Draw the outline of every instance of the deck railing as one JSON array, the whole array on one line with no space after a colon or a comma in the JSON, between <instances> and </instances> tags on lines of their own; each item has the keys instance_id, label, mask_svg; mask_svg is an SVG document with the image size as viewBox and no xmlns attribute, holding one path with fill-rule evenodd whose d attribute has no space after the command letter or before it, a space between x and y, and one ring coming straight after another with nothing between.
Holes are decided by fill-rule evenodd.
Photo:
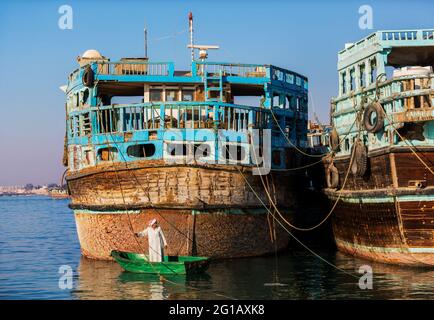
<instances>
[{"instance_id":1,"label":"deck railing","mask_svg":"<svg viewBox=\"0 0 434 320\"><path fill-rule=\"evenodd\" d=\"M267 77L267 71L268 67L264 65L254 64L228 63L201 62L197 61L192 64L193 73L198 76L203 76L207 74L221 75L226 76L249 77Z\"/></svg>"},{"instance_id":2,"label":"deck railing","mask_svg":"<svg viewBox=\"0 0 434 320\"><path fill-rule=\"evenodd\" d=\"M189 102L187 103L170 103L152 104L148 103L142 104L103 106L90 109L96 114L97 122L96 134L111 132L125 132L141 130L174 129L222 129L240 131L244 131L254 127L261 127L268 124L264 120L266 115L270 115L270 110L230 104L206 102ZM257 121L262 118L262 124Z\"/></svg>"},{"instance_id":3,"label":"deck railing","mask_svg":"<svg viewBox=\"0 0 434 320\"><path fill-rule=\"evenodd\" d=\"M356 93L353 97L346 96L333 100L337 107L332 116L338 116L354 112L353 102L354 98L360 100L363 94L371 98L377 93L379 102L384 105L386 111L394 114L394 119L399 122L412 121L416 121L422 119L434 119L434 73L427 75L412 75L396 77L383 82L379 82L378 86L372 85L364 90ZM360 102L356 108L360 108Z\"/></svg>"},{"instance_id":4,"label":"deck railing","mask_svg":"<svg viewBox=\"0 0 434 320\"><path fill-rule=\"evenodd\" d=\"M167 62L144 62L119 61L117 62L97 62L97 70L98 74L107 75L138 75L161 76L168 76L173 75L174 68L173 63Z\"/></svg>"},{"instance_id":5,"label":"deck railing","mask_svg":"<svg viewBox=\"0 0 434 320\"><path fill-rule=\"evenodd\" d=\"M379 31L375 32L342 50L338 53L338 59L339 61L343 60L354 53L360 51L373 44L376 43L388 46L388 45L392 45L396 46L405 45L411 46L412 45L425 45L427 44L434 45L434 30L432 29L417 30L411 29L413 30L387 30Z\"/></svg>"},{"instance_id":6,"label":"deck railing","mask_svg":"<svg viewBox=\"0 0 434 320\"><path fill-rule=\"evenodd\" d=\"M216 130L221 129L246 133L252 129L275 129L275 123L271 115L271 110L262 108L216 102L185 102L167 103L151 103L116 105L93 107L84 110L72 112L68 115L70 126L70 137L86 136L90 134L122 133L146 130L153 131L168 129L211 129ZM280 125L283 129L287 125L292 126L293 122L285 124L286 118L294 119L294 110L277 108L273 110L275 117L281 121ZM92 131L90 132L90 123L92 123Z\"/></svg>"}]
</instances>

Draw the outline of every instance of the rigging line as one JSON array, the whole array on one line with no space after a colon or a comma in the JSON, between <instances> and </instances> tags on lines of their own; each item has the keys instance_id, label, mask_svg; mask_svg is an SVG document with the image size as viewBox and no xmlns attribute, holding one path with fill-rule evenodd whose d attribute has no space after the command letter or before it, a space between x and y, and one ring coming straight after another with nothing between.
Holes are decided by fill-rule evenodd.
<instances>
[{"instance_id":1,"label":"rigging line","mask_svg":"<svg viewBox=\"0 0 434 320\"><path fill-rule=\"evenodd\" d=\"M412 144L413 143L401 135L394 125L391 118L388 116L386 112L384 112L385 115L388 120L388 121L392 128L397 134L401 139L403 141L410 147L410 149L412 152L416 157L428 170L433 176L434 174L434 172L427 164L418 154L414 149L416 149L417 150L415 146Z\"/></svg>"},{"instance_id":2,"label":"rigging line","mask_svg":"<svg viewBox=\"0 0 434 320\"><path fill-rule=\"evenodd\" d=\"M112 164L120 190L124 206L125 211L126 211L129 224L130 231L134 234L134 238L139 247L142 252L147 252L143 248L141 244L135 235L134 229L130 218L130 214L128 209L126 203L121 183L119 179L118 173L115 167L114 166L114 158L112 158L111 164ZM156 273L161 276L161 275L155 268L145 255L144 254L145 259L151 266ZM162 264L173 273L176 274L176 272L168 266L163 261ZM104 134L107 140L109 146L109 148L111 144L108 138L107 133L108 132L104 132ZM158 254L162 254L161 253L156 251L153 247L149 246L149 248L153 251ZM116 144L116 143L111 132L109 132L111 138L114 143ZM101 123L103 123L102 120L102 116L100 111L99 113ZM122 155L122 152L118 146L116 145L116 147ZM99 112L100 110L98 105L97 108ZM110 127L112 124L112 122L110 122ZM114 200L114 196L113 194L113 198ZM114 110L113 107L112 110Z\"/></svg>"},{"instance_id":3,"label":"rigging line","mask_svg":"<svg viewBox=\"0 0 434 320\"><path fill-rule=\"evenodd\" d=\"M296 241L312 254L321 260L325 263L338 270L350 276L358 279L359 277L356 276L340 268L327 260L316 253L301 241L289 231L286 227L267 207L244 175L241 170L237 167L237 169L249 187L261 203L263 206L272 216L283 229Z\"/></svg>"},{"instance_id":4,"label":"rigging line","mask_svg":"<svg viewBox=\"0 0 434 320\"><path fill-rule=\"evenodd\" d=\"M292 171L304 169L315 165L321 162L323 162L324 159L322 158L319 160L314 162L303 166L292 168L273 168L272 171Z\"/></svg>"},{"instance_id":5,"label":"rigging line","mask_svg":"<svg viewBox=\"0 0 434 320\"><path fill-rule=\"evenodd\" d=\"M417 148L413 145L411 141L409 141L401 135L394 125L394 123L390 118L386 111L384 111L384 114L388 120L388 121L392 128L397 134L410 148L412 152L416 157L428 170L434 176L434 172L426 163L417 153L414 149L416 149ZM387 75L384 73L382 73L376 77L376 87L375 96L373 100L371 100L371 102L376 101L378 101L379 97L379 86L378 88L379 80L380 78Z\"/></svg>"},{"instance_id":6,"label":"rigging line","mask_svg":"<svg viewBox=\"0 0 434 320\"><path fill-rule=\"evenodd\" d=\"M262 175L260 175L260 178L266 193L271 205L273 206L275 210L285 223L292 228L299 231L311 231L321 226L331 215L334 211L341 197L342 192L341 192L344 188L346 184L348 178L352 163L354 159L355 149L353 149L352 152L349 165L341 188L338 192L338 197L335 202L331 209L324 219L316 225L308 228L303 228L293 225L288 221L284 217L279 210L276 205L266 187L262 178ZM256 152L255 154L254 152L256 164L257 163ZM259 165L258 168L259 170Z\"/></svg>"},{"instance_id":7,"label":"rigging line","mask_svg":"<svg viewBox=\"0 0 434 320\"><path fill-rule=\"evenodd\" d=\"M152 267L155 273L159 275L161 281L162 280L171 283L175 285L180 286L199 291L204 291L201 289L186 285L180 284L165 278L155 268L144 254L145 261L146 259L148 263ZM130 226L131 231L134 232L127 207L123 193L121 184L118 178L117 172L114 166L114 157L111 162L115 172L121 192L122 197ZM212 291L208 291L218 296L224 297L233 300L238 300L234 298L226 295L225 295ZM115 141L111 132L109 132L110 136L120 153L123 157L125 159L120 149L117 145ZM145 251L138 240L134 234L134 238L143 252ZM169 267L165 263L161 263L168 269L175 274L177 273ZM100 116L100 120L102 124L101 112L97 112ZM110 142L108 138L107 141L110 148ZM150 247L154 252L158 252L151 247ZM97 106L97 110L100 111L99 106ZM107 132L104 132L107 139Z\"/></svg>"},{"instance_id":8,"label":"rigging line","mask_svg":"<svg viewBox=\"0 0 434 320\"><path fill-rule=\"evenodd\" d=\"M187 235L180 230L173 224L162 215L151 203L151 207L150 209L154 211L172 227L178 232L189 240L193 242L193 240ZM133 176L140 187L147 195L150 202L150 197L149 190L145 190L145 189L138 179L134 172L130 171L129 171ZM128 168L128 163L126 159L124 154L123 154L118 145L112 137L113 142L119 151L124 161L126 168ZM206 249L210 249L200 244L198 244L198 245ZM213 256L209 257L212 258ZM99 105L98 108L99 110Z\"/></svg>"},{"instance_id":9,"label":"rigging line","mask_svg":"<svg viewBox=\"0 0 434 320\"><path fill-rule=\"evenodd\" d=\"M116 168L114 166L114 159L112 156L111 163L115 173L116 177L120 190L124 206L125 211L126 211L129 224L130 231L134 234L134 238L139 247L141 251L145 253L146 252L143 248L141 244L136 237L135 234L130 217L129 211L127 207L122 187ZM160 274L155 268L145 255L144 255L146 262L151 265L151 266L156 273L161 276ZM176 272L165 264L163 262L162 264L172 272L176 274ZM105 135L109 146L111 145L107 135L107 132L104 132ZM101 112L99 112L99 114L101 123L103 123L102 121L102 117ZM156 253L160 253L150 246L148 247L153 250ZM110 133L111 139L114 141L112 134ZM99 107L98 105L97 109L100 111ZM111 127L112 123L110 123ZM118 146L117 149L119 150ZM110 158L110 153L109 156Z\"/></svg>"},{"instance_id":10,"label":"rigging line","mask_svg":"<svg viewBox=\"0 0 434 320\"><path fill-rule=\"evenodd\" d=\"M177 36L185 33L189 30L188 29L184 29L184 30L177 31L174 33L152 39L153 41L157 41L164 40L177 37Z\"/></svg>"},{"instance_id":11,"label":"rigging line","mask_svg":"<svg viewBox=\"0 0 434 320\"><path fill-rule=\"evenodd\" d=\"M277 118L276 118L272 108L269 108L270 112L275 122L285 139L286 141L287 139L288 144L295 148L297 151L304 155L308 157L322 157L328 154L330 154L331 151L322 154L316 155L309 154L300 149L296 144L290 141L290 140L285 133L278 122Z\"/></svg>"},{"instance_id":12,"label":"rigging line","mask_svg":"<svg viewBox=\"0 0 434 320\"><path fill-rule=\"evenodd\" d=\"M294 143L292 143L283 130L278 122L278 121L272 109L270 107L270 111L273 118L278 127L288 144L295 148L297 151L306 156L311 157L316 157L314 158L323 157L332 154L336 151L332 149L328 152L322 154L316 155L308 154L303 151L297 147ZM343 136L345 137L340 138L340 141L336 149L343 143L346 138L351 132L357 120L357 117L356 117L347 133ZM356 111L354 104L353 107ZM304 167L300 168L301 169ZM292 169L295 170L297 169Z\"/></svg>"},{"instance_id":13,"label":"rigging line","mask_svg":"<svg viewBox=\"0 0 434 320\"><path fill-rule=\"evenodd\" d=\"M193 242L193 240L187 235L180 230L173 224L162 215L153 205L150 200L150 197L149 190L145 190L145 189L138 179L134 172L130 171L129 171L132 175L140 187L147 195L151 206L150 209L157 213L160 217L179 233L185 237L189 240ZM126 169L127 167L128 169L128 163L124 155L121 150L120 153L124 161ZM115 141L116 140L112 139L114 143L118 150L120 150L119 146L118 145ZM209 249L204 246L199 244L202 248ZM158 112L154 115L158 116ZM213 256L209 257L213 259ZM99 105L98 108L99 110Z\"/></svg>"}]
</instances>

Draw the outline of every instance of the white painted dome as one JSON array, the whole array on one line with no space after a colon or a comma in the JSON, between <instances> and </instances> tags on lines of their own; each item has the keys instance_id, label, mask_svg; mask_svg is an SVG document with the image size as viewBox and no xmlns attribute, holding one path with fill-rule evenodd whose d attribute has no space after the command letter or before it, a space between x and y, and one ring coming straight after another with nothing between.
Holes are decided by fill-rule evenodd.
<instances>
[{"instance_id":1,"label":"white painted dome","mask_svg":"<svg viewBox=\"0 0 434 320\"><path fill-rule=\"evenodd\" d=\"M87 50L83 53L82 58L91 59L101 59L102 57L102 56L97 50L91 49L89 50Z\"/></svg>"}]
</instances>

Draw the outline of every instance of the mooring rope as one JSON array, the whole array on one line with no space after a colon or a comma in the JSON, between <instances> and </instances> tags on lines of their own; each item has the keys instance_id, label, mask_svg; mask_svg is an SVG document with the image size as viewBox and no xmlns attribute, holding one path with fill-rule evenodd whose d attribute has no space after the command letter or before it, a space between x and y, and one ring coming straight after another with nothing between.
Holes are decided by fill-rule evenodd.
<instances>
[{"instance_id":1,"label":"mooring rope","mask_svg":"<svg viewBox=\"0 0 434 320\"><path fill-rule=\"evenodd\" d=\"M312 254L327 264L344 273L358 279L359 277L356 276L342 269L330 262L325 259L316 253L290 232L286 227L272 212L266 205L262 200L254 189L253 187L244 175L242 171L237 167L237 169L245 181L246 183L261 203L262 205L269 213L288 234L301 245Z\"/></svg>"},{"instance_id":2,"label":"mooring rope","mask_svg":"<svg viewBox=\"0 0 434 320\"><path fill-rule=\"evenodd\" d=\"M277 207L270 194L266 187L262 177L262 175L259 175L263 186L271 205L273 206L275 210L286 224L292 228L299 231L311 231L319 227L324 223L325 223L334 211L341 197L341 192L344 188L346 184L352 164L354 159L355 149L353 149L351 155L350 162L341 188L338 192L338 197L335 202L331 209L324 219L316 225L308 228L304 228L298 227L286 220ZM256 154L254 151L255 159L256 163L258 163L257 160ZM259 166L256 167L259 169Z\"/></svg>"}]
</instances>

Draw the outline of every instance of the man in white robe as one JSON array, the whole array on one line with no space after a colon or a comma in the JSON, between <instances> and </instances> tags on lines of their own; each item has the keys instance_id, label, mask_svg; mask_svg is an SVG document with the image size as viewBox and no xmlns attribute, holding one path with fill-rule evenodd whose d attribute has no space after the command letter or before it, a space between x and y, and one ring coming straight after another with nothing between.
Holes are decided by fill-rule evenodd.
<instances>
[{"instance_id":1,"label":"man in white robe","mask_svg":"<svg viewBox=\"0 0 434 320\"><path fill-rule=\"evenodd\" d=\"M147 237L149 246L149 262L162 262L164 258L164 248L167 248L167 243L164 235L161 229L158 225L157 219L152 219L149 223L147 227L142 231L136 234L140 237Z\"/></svg>"}]
</instances>

